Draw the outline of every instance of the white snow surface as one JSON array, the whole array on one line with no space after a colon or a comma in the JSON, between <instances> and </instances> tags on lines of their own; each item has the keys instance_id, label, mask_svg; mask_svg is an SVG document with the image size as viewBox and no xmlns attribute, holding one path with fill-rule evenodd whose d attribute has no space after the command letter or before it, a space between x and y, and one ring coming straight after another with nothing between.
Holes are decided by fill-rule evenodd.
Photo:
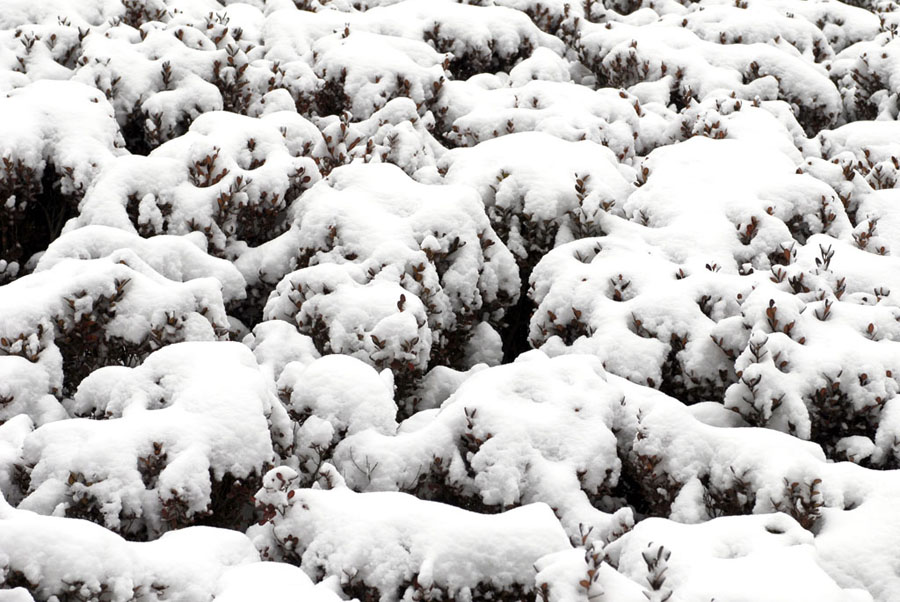
<instances>
[{"instance_id":1,"label":"white snow surface","mask_svg":"<svg viewBox=\"0 0 900 602\"><path fill-rule=\"evenodd\" d=\"M900 532L900 264L900 7L896 0L586 0L6 0L0 7L0 601L460 600L584 602L896 602Z\"/></svg>"}]
</instances>

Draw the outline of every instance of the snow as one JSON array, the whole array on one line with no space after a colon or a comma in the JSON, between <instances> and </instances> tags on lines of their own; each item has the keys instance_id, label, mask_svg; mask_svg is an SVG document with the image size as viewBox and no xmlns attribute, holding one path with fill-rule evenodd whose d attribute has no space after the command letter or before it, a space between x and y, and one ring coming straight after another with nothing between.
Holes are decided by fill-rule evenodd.
<instances>
[{"instance_id":1,"label":"snow","mask_svg":"<svg viewBox=\"0 0 900 602\"><path fill-rule=\"evenodd\" d=\"M517 299L519 283L511 252L497 239L477 194L465 186L420 184L389 163L339 167L292 205L292 226L285 234L244 254L236 263L248 279L263 273L270 279L280 275L286 264L300 268L284 276L265 305L264 318L293 321L303 334L312 336L320 353L346 353L395 372L424 371L432 357L452 344L451 336L466 340L478 322L496 323L504 308Z\"/></svg>"},{"instance_id":2,"label":"snow","mask_svg":"<svg viewBox=\"0 0 900 602\"><path fill-rule=\"evenodd\" d=\"M357 493L345 488L329 490L305 490L289 489L287 493L267 487L263 503L277 502L287 506L274 524L251 529L250 534L257 546L276 557L281 554L300 557L306 571L338 576L343 581L354 581L377 591L383 600L399 600L402 592L415 590L412 582L427 590L433 586L463 599L472 599L474 584L491 583L498 591L516 585L530 587L532 578L532 564L543 555L568 548L569 541L546 504L533 504L495 515L486 516L397 493ZM301 542L279 553L278 547L285 538ZM338 554L332 553L337 547L343 550Z\"/></svg>"},{"instance_id":3,"label":"snow","mask_svg":"<svg viewBox=\"0 0 900 602\"><path fill-rule=\"evenodd\" d=\"M112 600L129 600L137 593L147 596L164 596L186 601L207 600L219 591L225 600L234 595L234 580L242 574L268 574L280 589L304 583L291 572L257 568L259 557L251 542L243 534L230 530L194 527L167 534L155 541L143 543L128 542L115 534L87 521L39 515L25 510L15 510L0 498L0 556L3 560L3 574L18 573L42 599L66 595L99 596L101 592ZM307 587L311 599L319 599L318 588ZM334 596L321 592L321 600L333 600Z\"/></svg>"},{"instance_id":4,"label":"snow","mask_svg":"<svg viewBox=\"0 0 900 602\"><path fill-rule=\"evenodd\" d=\"M900 587L895 553L900 543L900 407L899 200L900 16L895 0L568 1L564 0L114 0L8 0L0 13L0 600L425 600L894 602Z\"/></svg>"},{"instance_id":5,"label":"snow","mask_svg":"<svg viewBox=\"0 0 900 602\"><path fill-rule=\"evenodd\" d=\"M22 458L30 467L30 488L20 507L55 514L80 512L79 502L100 514L106 527L133 535L145 529L151 535L167 530L165 505L175 499L185 505L186 518L206 512L211 503L211 480L221 481L226 474L245 480L276 459L276 450L289 445L289 421L270 384L262 376L250 351L236 343L184 343L171 345L152 354L138 368L114 367L97 370L81 383L69 409L76 418L44 425L26 436Z\"/></svg>"},{"instance_id":6,"label":"snow","mask_svg":"<svg viewBox=\"0 0 900 602\"><path fill-rule=\"evenodd\" d=\"M213 598L214 602L240 602L260 596L265 599L287 598L302 595L304 600L319 602L336 602L341 599L336 593L328 589L327 584L314 584L304 572L298 568L282 563L265 563L257 562L238 565L224 571L220 580L218 590Z\"/></svg>"},{"instance_id":7,"label":"snow","mask_svg":"<svg viewBox=\"0 0 900 602\"><path fill-rule=\"evenodd\" d=\"M201 234L196 232L183 236L161 235L146 239L119 229L106 226L87 226L69 232L52 243L40 258L35 269L39 272L53 267L66 259L76 259L85 260L106 257L121 249L130 249L151 268L164 277L177 282L183 282L197 278L212 277L221 283L224 302L245 297L245 280L231 263L208 255L206 240Z\"/></svg>"},{"instance_id":8,"label":"snow","mask_svg":"<svg viewBox=\"0 0 900 602\"><path fill-rule=\"evenodd\" d=\"M616 440L612 430L622 396L614 389L605 387L602 367L583 358L570 358L525 362L483 370L466 379L434 415L411 428L402 427L397 436L367 431L348 436L336 447L334 463L352 486L370 490L415 489L435 465L447 469L446 482L464 498L473 498L488 506L508 507L539 500L552 504L566 528L575 529L579 523L608 530L620 519L629 520L627 511L614 517L595 510L589 501L617 482L621 465L616 455ZM379 468L369 472L358 468L363 460Z\"/></svg>"},{"instance_id":9,"label":"snow","mask_svg":"<svg viewBox=\"0 0 900 602\"><path fill-rule=\"evenodd\" d=\"M646 555L656 556L661 545L670 557L666 564L665 591L685 592L678 599L689 601L716 599L749 602L762 599L775 601L814 600L842 602L862 602L873 599L865 591L844 589L834 582L817 563L812 535L787 516L777 514L757 517L723 517L698 525L683 525L658 519L649 519L638 524L635 529L607 548L606 553L621 572L639 582L647 576ZM759 575L766 575L764 580L757 579Z\"/></svg>"},{"instance_id":10,"label":"snow","mask_svg":"<svg viewBox=\"0 0 900 602\"><path fill-rule=\"evenodd\" d=\"M68 194L83 190L91 181L100 167L118 153L116 146L121 146L121 138L113 118L112 108L101 93L94 88L73 82L44 80L35 82L7 93L0 101L0 110L4 116L0 126L0 136L4 141L0 146L0 156L21 160L40 173L47 162L53 163L58 172L66 174L61 191Z\"/></svg>"}]
</instances>

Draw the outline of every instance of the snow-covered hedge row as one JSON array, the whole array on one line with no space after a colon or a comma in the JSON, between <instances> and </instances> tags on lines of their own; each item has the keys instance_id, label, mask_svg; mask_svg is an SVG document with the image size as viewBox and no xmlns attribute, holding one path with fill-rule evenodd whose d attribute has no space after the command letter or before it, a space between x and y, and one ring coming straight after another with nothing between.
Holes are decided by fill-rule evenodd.
<instances>
[{"instance_id":1,"label":"snow-covered hedge row","mask_svg":"<svg viewBox=\"0 0 900 602\"><path fill-rule=\"evenodd\" d=\"M891 551L900 545L896 500L900 493L900 314L897 252L900 248L897 5L894 1L704 0L245 0L7 0L0 11L0 600L405 600L892 602L900 586Z\"/></svg>"}]
</instances>

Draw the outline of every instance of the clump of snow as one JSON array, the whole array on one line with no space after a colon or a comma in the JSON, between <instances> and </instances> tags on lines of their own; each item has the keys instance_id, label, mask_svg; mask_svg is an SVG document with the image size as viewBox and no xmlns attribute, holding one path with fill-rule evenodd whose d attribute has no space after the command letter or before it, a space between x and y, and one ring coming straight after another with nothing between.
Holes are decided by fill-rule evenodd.
<instances>
[{"instance_id":1,"label":"clump of snow","mask_svg":"<svg viewBox=\"0 0 900 602\"><path fill-rule=\"evenodd\" d=\"M0 98L0 213L4 225L0 233L0 282L10 280L17 275L30 254L40 250L36 245L45 245L58 234L64 220L74 209L101 168L121 152L122 138L115 121L112 108L102 93L92 87L74 82L42 80L33 82L8 92Z\"/></svg>"},{"instance_id":2,"label":"clump of snow","mask_svg":"<svg viewBox=\"0 0 900 602\"><path fill-rule=\"evenodd\" d=\"M253 562L230 567L223 571L213 602L244 602L249 599L261 597L265 599L276 599L302 596L304 600L319 602L337 602L342 599L328 587L332 584L326 582L314 584L301 569L284 563L264 562Z\"/></svg>"},{"instance_id":3,"label":"clump of snow","mask_svg":"<svg viewBox=\"0 0 900 602\"><path fill-rule=\"evenodd\" d=\"M28 415L23 413L5 421L0 426L0 495L13 503L20 501L22 495L21 488L22 481L27 475L21 460L23 443L25 438L34 428L34 423Z\"/></svg>"},{"instance_id":4,"label":"clump of snow","mask_svg":"<svg viewBox=\"0 0 900 602\"><path fill-rule=\"evenodd\" d=\"M50 394L51 388L49 374L38 365L21 356L13 355L0 356L0 425L19 416L26 416L37 425L68 417L66 413L55 397Z\"/></svg>"},{"instance_id":5,"label":"clump of snow","mask_svg":"<svg viewBox=\"0 0 900 602\"><path fill-rule=\"evenodd\" d=\"M277 381L288 364L308 365L320 356L311 338L298 332L295 326L287 322L279 320L272 320L262 322L243 338L242 342L252 350L261 368L270 371L270 380Z\"/></svg>"}]
</instances>

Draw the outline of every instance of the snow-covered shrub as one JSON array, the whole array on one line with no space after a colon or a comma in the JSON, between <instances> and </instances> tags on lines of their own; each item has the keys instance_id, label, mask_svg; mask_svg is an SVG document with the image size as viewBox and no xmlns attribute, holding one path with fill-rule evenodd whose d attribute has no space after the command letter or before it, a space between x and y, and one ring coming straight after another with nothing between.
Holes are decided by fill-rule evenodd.
<instances>
[{"instance_id":1,"label":"snow-covered shrub","mask_svg":"<svg viewBox=\"0 0 900 602\"><path fill-rule=\"evenodd\" d=\"M717 323L736 315L750 288L775 273L787 278L780 264L791 263L798 248L813 234L825 231L846 235L851 227L833 189L808 175L796 174L791 159L767 146L740 140L716 140L697 136L685 142L657 149L643 163L640 176L647 181L623 203L624 217L608 211L594 212L594 229L606 235L569 243L547 254L532 273L530 296L537 306L531 321L530 344L558 352L588 352L599 355L613 373L661 389L686 401L718 399L736 378L733 362L743 342L741 330L718 331ZM765 159L757 154L766 147Z\"/></svg>"},{"instance_id":2,"label":"snow-covered shrub","mask_svg":"<svg viewBox=\"0 0 900 602\"><path fill-rule=\"evenodd\" d=\"M297 457L300 480L294 484L299 487L310 486L321 477L327 481L331 471L324 464L332 461L332 455L336 445L347 436L365 430L372 430L385 434L393 434L397 428L396 417L397 407L393 399L393 378L383 378L391 372L380 375L368 364L342 354L327 355L306 365L296 360L286 365L278 381L278 390L290 417L296 425L293 454Z\"/></svg>"},{"instance_id":3,"label":"snow-covered shrub","mask_svg":"<svg viewBox=\"0 0 900 602\"><path fill-rule=\"evenodd\" d=\"M285 467L271 470L256 498L265 515L263 524L248 531L264 558L297 563L313 577L339 576L344 594L361 599L399 600L405 599L526 600L533 588L534 562L544 555L571 547L567 537L548 506L536 503L496 515L486 516L392 492L358 494L342 486L330 490L296 489L294 472Z\"/></svg>"},{"instance_id":4,"label":"snow-covered shrub","mask_svg":"<svg viewBox=\"0 0 900 602\"><path fill-rule=\"evenodd\" d=\"M0 289L0 359L10 356L19 356L42 367L48 375L49 393L68 396L74 392L80 381L92 371L105 365L134 365L160 346L187 340L214 340L226 336L228 324L223 302L221 282L211 277L197 278L182 283L167 279L155 271L132 251L126 248L117 250L102 258L85 260L65 259L46 269L19 279Z\"/></svg>"},{"instance_id":5,"label":"snow-covered shrub","mask_svg":"<svg viewBox=\"0 0 900 602\"><path fill-rule=\"evenodd\" d=\"M900 47L896 40L896 22L892 32L882 31L880 35L872 35L861 42L845 49L836 56L833 64L832 77L839 86L844 102L846 114L849 120L896 119L898 112L898 81L896 77L895 66Z\"/></svg>"},{"instance_id":6,"label":"snow-covered shrub","mask_svg":"<svg viewBox=\"0 0 900 602\"><path fill-rule=\"evenodd\" d=\"M147 157L126 156L108 163L86 195L76 225L108 225L148 237L160 234L183 234L201 231L207 240L209 253L233 259L250 247L259 245L285 232L290 222L287 208L302 192L320 179L320 169L330 169L331 156L322 135L314 125L293 112L277 111L255 118L222 112L206 113L193 122L188 133L159 147ZM229 295L229 311L252 327L258 321L268 290L255 286L258 279L255 274L246 295Z\"/></svg>"},{"instance_id":7,"label":"snow-covered shrub","mask_svg":"<svg viewBox=\"0 0 900 602\"><path fill-rule=\"evenodd\" d=\"M237 343L181 343L153 353L138 368L110 367L97 370L82 382L68 407L74 418L40 426L24 438L22 459L31 477L20 508L41 512L89 519L132 539L149 539L171 529L192 524L245 525L254 520L250 499L264 473L292 450L290 422L270 383L259 370L251 352Z\"/></svg>"},{"instance_id":8,"label":"snow-covered shrub","mask_svg":"<svg viewBox=\"0 0 900 602\"><path fill-rule=\"evenodd\" d=\"M637 239L631 227L618 235L586 239L567 244L546 255L534 271L532 297L537 305L531 320L529 344L552 353L590 353L599 357L609 371L637 382L658 388L687 402L720 398L729 384L735 381L733 361L720 351L715 340L717 322L740 312L736 297L743 289L742 278L735 274L720 274L708 269L686 270L658 249Z\"/></svg>"},{"instance_id":9,"label":"snow-covered shrub","mask_svg":"<svg viewBox=\"0 0 900 602\"><path fill-rule=\"evenodd\" d=\"M473 146L482 141L518 132L539 131L570 141L588 140L609 147L621 161L636 155L636 144L649 144L651 149L665 132L665 114L643 113L636 98L618 90L608 89L594 90L571 82L535 80L511 86L505 73L496 76L484 75L465 81L450 81L445 84L435 110L442 141L452 146Z\"/></svg>"},{"instance_id":10,"label":"snow-covered shrub","mask_svg":"<svg viewBox=\"0 0 900 602\"><path fill-rule=\"evenodd\" d=\"M3 600L108 600L113 601L175 599L187 602L244 600L264 592L271 596L298 595L315 602L335 602L339 599L327 584L313 585L305 573L289 565L259 562L259 554L246 536L234 531L201 527L188 528L166 534L154 542L129 542L101 527L84 521L42 516L23 510L14 510L0 497L0 587Z\"/></svg>"},{"instance_id":11,"label":"snow-covered shrub","mask_svg":"<svg viewBox=\"0 0 900 602\"><path fill-rule=\"evenodd\" d=\"M170 596L185 600L208 600L216 590L219 579L228 567L258 561L258 554L245 536L233 531L193 528L167 534L157 541L146 543L128 542L106 529L88 522L39 515L25 510L15 510L0 498L0 582L3 588L23 587L37 600L152 600Z\"/></svg>"},{"instance_id":12,"label":"snow-covered shrub","mask_svg":"<svg viewBox=\"0 0 900 602\"><path fill-rule=\"evenodd\" d=\"M242 299L245 295L245 282L239 271L228 261L208 255L206 251L206 239L199 231L182 236L160 235L144 238L124 230L107 226L84 226L67 232L51 244L41 256L35 268L36 273L50 269L67 259L89 260L107 257L122 249L128 249L138 256L144 263L165 278L178 282L184 282L198 278L213 277L221 283L223 300L227 303Z\"/></svg>"},{"instance_id":13,"label":"snow-covered shrub","mask_svg":"<svg viewBox=\"0 0 900 602\"><path fill-rule=\"evenodd\" d=\"M188 133L159 147L146 158L131 156L120 158L109 164L86 195L77 223L110 225L147 236L155 234L181 234L193 231L204 232L214 253L235 255L246 245L256 246L285 230L287 205L320 178L318 163L325 161L327 150L321 135L314 125L294 113L277 111L256 119L224 112L206 113L193 122ZM237 245L235 249L228 248L229 242Z\"/></svg>"},{"instance_id":14,"label":"snow-covered shrub","mask_svg":"<svg viewBox=\"0 0 900 602\"><path fill-rule=\"evenodd\" d=\"M548 134L536 132L524 132L485 141L472 147L451 150L441 158L440 164L448 183L471 185L479 191L494 229L516 257L520 267L526 267L525 276L543 255L556 246L557 241L567 242L572 239L594 234L595 215L599 211L621 212L621 207L634 188L633 181L635 177L633 170L618 164L613 153L605 148L589 142L567 142Z\"/></svg>"},{"instance_id":15,"label":"snow-covered shrub","mask_svg":"<svg viewBox=\"0 0 900 602\"><path fill-rule=\"evenodd\" d=\"M523 286L518 304L507 313L503 335L507 340L504 352L507 360L512 359L525 344L532 307L527 297L527 284L533 268L548 251L563 242L598 233L596 214L601 211L621 214L621 206L634 188L634 169L618 164L612 151L589 141L569 142L542 132L522 132L487 140L472 147L452 149L439 160L439 169L444 172L447 183L472 185L479 191L494 230L516 257Z\"/></svg>"},{"instance_id":16,"label":"snow-covered shrub","mask_svg":"<svg viewBox=\"0 0 900 602\"><path fill-rule=\"evenodd\" d=\"M681 20L682 27L672 26L676 21L661 17L651 24L616 22L601 24L583 23L576 43L580 61L594 73L600 86L629 89L641 83L663 81L669 86L675 103L685 107L719 89L733 92L741 99L752 100L757 96L765 100L781 99L791 103L799 121L810 135L837 123L843 111L840 95L824 67L800 57L798 49L786 42L787 50L749 38L745 44L741 32L726 24L717 23L720 34L715 41L704 40L704 28L698 28L699 35L689 27L690 19Z\"/></svg>"},{"instance_id":17,"label":"snow-covered shrub","mask_svg":"<svg viewBox=\"0 0 900 602\"><path fill-rule=\"evenodd\" d=\"M424 0L407 0L399 2L368 3L369 9L357 19L344 19L351 23L351 29L358 27L385 34L423 40L440 53L450 54L449 69L454 79L463 80L480 73L507 72L523 59L527 58L534 49L541 47L561 52L564 45L558 39L539 30L524 13L501 6L492 6L488 3L464 3Z\"/></svg>"},{"instance_id":18,"label":"snow-covered shrub","mask_svg":"<svg viewBox=\"0 0 900 602\"><path fill-rule=\"evenodd\" d=\"M448 66L455 79L462 80L483 73L509 72L520 61L529 57L535 48L544 47L560 52L563 46L557 39L540 31L523 13L498 6L480 7L457 3L436 3L425 0L415 0L380 10L382 15L397 14L417 5L420 11L427 6L428 12L422 14L425 27L424 38L440 52L449 52L452 57Z\"/></svg>"},{"instance_id":19,"label":"snow-covered shrub","mask_svg":"<svg viewBox=\"0 0 900 602\"><path fill-rule=\"evenodd\" d=\"M900 147L896 142L897 126L892 122L880 121L864 122L860 121L847 124L834 130L820 133L816 140L822 158L809 157L805 168L810 174L831 184L838 193L854 226L860 228L860 234L864 233L867 242L877 225L876 220L886 217L890 220L890 212L882 210L874 212L871 207L862 210L861 203L875 192L896 188L900 175ZM879 229L890 236L890 226L883 227ZM873 245L872 249L879 249L881 245ZM889 244L884 251L889 251Z\"/></svg>"},{"instance_id":20,"label":"snow-covered shrub","mask_svg":"<svg viewBox=\"0 0 900 602\"><path fill-rule=\"evenodd\" d=\"M345 112L339 116L328 116L317 121L329 148L332 165L341 165L360 160L365 163L391 163L399 167L412 177L425 183L437 178L436 161L446 151L429 131L434 127L433 117L427 113L425 118L420 117L414 101L406 96L388 101L368 118L357 121L350 121L351 113Z\"/></svg>"},{"instance_id":21,"label":"snow-covered shrub","mask_svg":"<svg viewBox=\"0 0 900 602\"><path fill-rule=\"evenodd\" d=\"M99 170L117 154L121 139L110 105L96 89L72 82L39 81L10 92L0 99L0 186L0 284L15 277L33 254L42 250L58 236L66 220L74 215L78 204Z\"/></svg>"},{"instance_id":22,"label":"snow-covered shrub","mask_svg":"<svg viewBox=\"0 0 900 602\"><path fill-rule=\"evenodd\" d=\"M274 63L262 59L261 39L254 31L255 21L263 20L260 11L251 7L220 10L217 6L169 9L162 1L149 10L144 2L128 2L129 10L120 18L101 28L92 28L79 47L75 79L95 86L104 92L113 105L128 148L138 154L145 154L166 141L182 135L196 118L205 112L223 110L243 114L258 112L268 93L281 87L281 73Z\"/></svg>"},{"instance_id":23,"label":"snow-covered shrub","mask_svg":"<svg viewBox=\"0 0 900 602\"><path fill-rule=\"evenodd\" d=\"M419 184L394 165L350 165L334 170L326 179L301 196L291 209L293 226L284 235L244 254L236 263L246 276L272 281L284 277L265 308L265 317L293 320L303 333L316 339L319 353L345 352L396 371L402 398L429 364L460 366L465 345L481 322L499 327L505 311L518 297L519 281L514 259L492 229L476 192L462 186Z\"/></svg>"},{"instance_id":24,"label":"snow-covered shrub","mask_svg":"<svg viewBox=\"0 0 900 602\"><path fill-rule=\"evenodd\" d=\"M605 549L607 560L619 571L644 587L644 598L653 601L673 600L746 599L779 601L814 600L841 602L864 602L873 599L863 590L849 588L817 564L814 536L784 514L753 517L724 517L699 525L687 525L650 518ZM765 579L758 579L759 574L767 575Z\"/></svg>"},{"instance_id":25,"label":"snow-covered shrub","mask_svg":"<svg viewBox=\"0 0 900 602\"><path fill-rule=\"evenodd\" d=\"M313 68L323 83L316 97L316 110L320 115L339 114L346 110L358 118L366 119L393 98L401 96L410 98L418 105L431 102L443 83L446 57L423 42L393 36L353 31L348 27L342 32L320 38L313 44L312 51L315 58Z\"/></svg>"},{"instance_id":26,"label":"snow-covered shrub","mask_svg":"<svg viewBox=\"0 0 900 602\"><path fill-rule=\"evenodd\" d=\"M319 354L342 353L369 362L379 370L390 369L395 376L401 397L405 397L427 368L431 357L435 334L429 325L428 310L419 297L411 295L407 299L407 289L395 282L383 279L367 280L365 269L351 263L349 269L340 264L319 264L296 271L282 280L266 307L264 318L294 322L301 333L310 336Z\"/></svg>"},{"instance_id":27,"label":"snow-covered shrub","mask_svg":"<svg viewBox=\"0 0 900 602\"><path fill-rule=\"evenodd\" d=\"M602 367L584 357L568 357L549 360L537 351L536 359L481 371L467 379L439 410L424 411L405 422L397 434L370 430L348 435L336 448L333 461L350 486L367 490L403 490L421 497L488 512L539 501L549 504L570 533L580 524L597 528L599 536L606 536L632 521L627 511L612 515L596 510L594 506L611 510L611 495L622 475L615 433L622 396L616 388L607 385Z\"/></svg>"},{"instance_id":28,"label":"snow-covered shrub","mask_svg":"<svg viewBox=\"0 0 900 602\"><path fill-rule=\"evenodd\" d=\"M877 466L893 467L897 465L895 426L888 421L881 425L886 403L895 396L898 388L896 347L898 307L890 291L898 286L889 276L895 259L865 252L854 245L818 235L797 251L796 260L774 270L768 282L760 283L741 304L741 322L750 329L746 346L735 362L740 378L725 394L725 404L740 412L751 424L771 426L820 443L829 455Z\"/></svg>"},{"instance_id":29,"label":"snow-covered shrub","mask_svg":"<svg viewBox=\"0 0 900 602\"><path fill-rule=\"evenodd\" d=\"M822 564L830 574L854 575L839 582L844 586L864 588L882 600L885 585L860 561L839 551L849 539L874 538L860 548L883 544L886 538L879 534L885 524L894 524L886 507L897 486L895 471L877 473L846 463L834 464L826 461L820 448L787 435L767 430L725 427L699 423L681 404L619 379L626 401L626 416L631 416L631 426L623 425L619 438L632 441L630 457L637 460L643 458L652 465L653 482L665 485L671 499L671 518L688 523L703 521L706 517L734 514L781 512L791 515L800 525L814 533L819 558L829 558ZM751 525L754 521L748 516L734 523ZM647 535L635 547L639 550L645 548ZM710 422L720 422L712 414L703 418ZM745 510L734 512L735 504L745 505ZM857 532L862 526L861 520L873 525ZM684 535L688 541L696 541L687 531ZM676 544L661 541L671 550ZM684 553L692 554L694 549L689 545Z\"/></svg>"}]
</instances>

